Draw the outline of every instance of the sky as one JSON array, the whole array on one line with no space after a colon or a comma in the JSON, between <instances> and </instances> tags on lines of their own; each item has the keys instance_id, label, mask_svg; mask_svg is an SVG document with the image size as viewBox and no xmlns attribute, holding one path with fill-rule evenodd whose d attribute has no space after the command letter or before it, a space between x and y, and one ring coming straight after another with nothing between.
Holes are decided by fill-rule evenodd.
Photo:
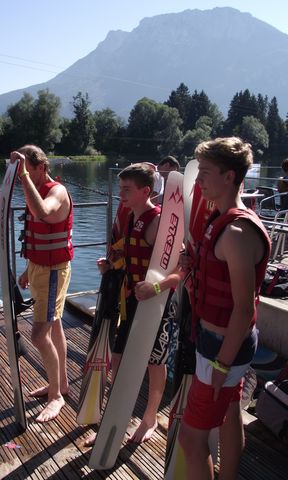
<instances>
[{"instance_id":1,"label":"sky","mask_svg":"<svg viewBox=\"0 0 288 480\"><path fill-rule=\"evenodd\" d=\"M258 19L268 23L288 35L288 0L282 0L166 0L30 0L0 0L1 23L0 30L0 94L48 81L96 48L99 43L104 40L110 30L119 30L130 31L137 27L142 18L168 13L179 12L188 9L198 9L203 10L219 7L232 7L244 12L248 12Z\"/></svg>"}]
</instances>

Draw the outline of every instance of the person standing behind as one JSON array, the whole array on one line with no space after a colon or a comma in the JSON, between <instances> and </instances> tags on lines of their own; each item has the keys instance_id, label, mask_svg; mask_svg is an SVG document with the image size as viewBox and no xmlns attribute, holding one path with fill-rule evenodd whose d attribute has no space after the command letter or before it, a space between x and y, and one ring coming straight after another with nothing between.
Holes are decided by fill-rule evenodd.
<instances>
[{"instance_id":1,"label":"person standing behind","mask_svg":"<svg viewBox=\"0 0 288 480\"><path fill-rule=\"evenodd\" d=\"M287 210L288 208L288 158L287 158L282 161L282 165L281 166L284 173L284 176L279 178L277 186L278 192L281 194L286 194L280 196L280 200L281 210Z\"/></svg>"},{"instance_id":2,"label":"person standing behind","mask_svg":"<svg viewBox=\"0 0 288 480\"><path fill-rule=\"evenodd\" d=\"M49 162L43 151L35 145L26 145L17 150L10 153L11 162L20 160L18 175L21 181L26 203L25 228L23 250L24 257L28 260L27 268L18 279L21 288L27 288L30 284L30 290L35 302L34 307L31 341L39 351L48 377L48 385L30 392L30 396L40 397L48 395L48 403L35 420L39 422L46 422L54 419L60 412L65 403L63 396L67 394L69 389L67 374L67 345L61 321L65 301L65 297L69 284L71 273L70 261L73 257L72 234L72 226L73 216L72 201L65 187L52 179L49 175Z\"/></svg>"},{"instance_id":3,"label":"person standing behind","mask_svg":"<svg viewBox=\"0 0 288 480\"><path fill-rule=\"evenodd\" d=\"M264 227L255 213L247 209L241 200L239 189L246 173L253 161L251 146L237 137L217 139L199 144L195 151L195 155L199 162L199 170L197 181L205 199L213 201L217 208L210 218L199 246L199 254L193 269L193 283L190 293L193 315L193 325L196 332L196 370L188 396L179 435L179 440L184 452L187 470L187 480L210 480L214 478L212 461L208 445L209 430L220 426L220 465L219 480L236 480L241 454L244 447L244 434L240 406L242 379L253 357L257 346L256 317L256 301L265 272L271 249L270 239Z\"/></svg>"},{"instance_id":4,"label":"person standing behind","mask_svg":"<svg viewBox=\"0 0 288 480\"><path fill-rule=\"evenodd\" d=\"M277 187L279 193L284 193L288 192L288 158L287 158L283 160L281 166L284 173L284 176L279 178L278 182Z\"/></svg>"},{"instance_id":5,"label":"person standing behind","mask_svg":"<svg viewBox=\"0 0 288 480\"><path fill-rule=\"evenodd\" d=\"M159 162L157 166L158 170L163 177L164 178L164 182L166 183L168 176L171 171L179 171L180 167L180 165L177 159L173 156L170 155L165 157Z\"/></svg>"}]
</instances>

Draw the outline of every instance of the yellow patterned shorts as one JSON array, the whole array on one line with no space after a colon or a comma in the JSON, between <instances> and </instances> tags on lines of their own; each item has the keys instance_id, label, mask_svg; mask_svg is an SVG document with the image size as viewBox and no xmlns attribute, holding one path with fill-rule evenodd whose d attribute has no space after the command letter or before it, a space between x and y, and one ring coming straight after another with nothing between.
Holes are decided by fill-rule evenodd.
<instances>
[{"instance_id":1,"label":"yellow patterned shorts","mask_svg":"<svg viewBox=\"0 0 288 480\"><path fill-rule=\"evenodd\" d=\"M28 278L30 285L31 294L35 302L34 305L34 322L51 322L61 318L63 313L66 295L71 277L71 266L70 262L65 262L51 266L44 266L35 264L29 260L28 267Z\"/></svg>"}]
</instances>

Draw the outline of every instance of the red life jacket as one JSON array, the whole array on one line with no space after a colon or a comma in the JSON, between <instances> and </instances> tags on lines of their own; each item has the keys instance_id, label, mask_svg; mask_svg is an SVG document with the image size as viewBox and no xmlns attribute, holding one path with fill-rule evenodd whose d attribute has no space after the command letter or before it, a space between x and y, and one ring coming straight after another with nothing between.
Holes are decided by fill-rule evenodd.
<instances>
[{"instance_id":1,"label":"red life jacket","mask_svg":"<svg viewBox=\"0 0 288 480\"><path fill-rule=\"evenodd\" d=\"M26 210L24 248L24 257L30 260L35 264L51 266L73 259L72 233L73 213L73 209L71 197L69 195L70 201L70 209L68 217L64 220L58 223L47 223L33 216L28 206ZM47 182L40 188L39 192L40 196L44 199L52 187L59 184L58 182Z\"/></svg>"},{"instance_id":2,"label":"red life jacket","mask_svg":"<svg viewBox=\"0 0 288 480\"><path fill-rule=\"evenodd\" d=\"M154 207L142 213L134 225L134 215L131 213L130 219L127 223L125 239L125 252L126 270L128 278L128 289L131 290L138 281L144 281L153 249L153 245L149 245L145 240L145 233L152 220L161 212L161 208L158 206Z\"/></svg>"},{"instance_id":3,"label":"red life jacket","mask_svg":"<svg viewBox=\"0 0 288 480\"><path fill-rule=\"evenodd\" d=\"M251 209L243 210L234 208L228 210L225 214L219 215L219 212L213 213L209 224L203 237L200 247L198 259L198 264L196 267L194 281L194 290L192 294L192 304L197 317L219 327L227 327L231 316L234 304L232 298L230 277L227 263L216 258L214 250L217 241L220 235L228 224L239 218L243 218L249 220L262 235L265 245L265 252L263 258L255 267L256 278L255 279L255 293L254 314L251 320L251 326L256 322L256 305L258 302L258 296L261 284L264 280L265 272L271 249L271 243L267 231L255 213Z\"/></svg>"}]
</instances>

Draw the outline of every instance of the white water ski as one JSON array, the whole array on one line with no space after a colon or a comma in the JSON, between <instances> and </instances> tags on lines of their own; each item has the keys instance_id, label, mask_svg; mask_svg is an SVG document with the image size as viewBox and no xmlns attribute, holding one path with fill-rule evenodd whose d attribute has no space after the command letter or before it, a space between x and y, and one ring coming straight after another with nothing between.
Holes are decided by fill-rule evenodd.
<instances>
[{"instance_id":1,"label":"white water ski","mask_svg":"<svg viewBox=\"0 0 288 480\"><path fill-rule=\"evenodd\" d=\"M89 462L89 467L100 470L112 468L116 461L127 426L132 415L133 411L145 373L156 336L164 311L169 292L168 290L148 300L143 301L138 304L134 319L115 380L104 413ZM182 242L184 237L183 204L183 175L177 172L170 172L165 189L162 211L156 240L146 276L146 281L153 282L158 282L174 271L177 265Z\"/></svg>"},{"instance_id":2,"label":"white water ski","mask_svg":"<svg viewBox=\"0 0 288 480\"><path fill-rule=\"evenodd\" d=\"M11 373L11 380L14 398L15 415L16 421L24 431L27 427L27 423L25 411L25 405L23 397L20 372L18 344L16 334L17 321L14 304L13 292L10 274L10 244L9 240L10 236L9 221L10 206L13 192L14 185L16 180L19 161L12 164L9 162L3 181L0 194L0 260L1 276L3 299L3 306L8 354Z\"/></svg>"},{"instance_id":3,"label":"white water ski","mask_svg":"<svg viewBox=\"0 0 288 480\"><path fill-rule=\"evenodd\" d=\"M76 420L80 424L95 424L99 422L111 360L111 351L114 339L118 317L117 311L118 295L122 276L120 271L110 270L103 274L97 300L96 310L89 343L87 356L84 368L80 394L78 412Z\"/></svg>"},{"instance_id":4,"label":"white water ski","mask_svg":"<svg viewBox=\"0 0 288 480\"><path fill-rule=\"evenodd\" d=\"M165 480L184 478L184 470L185 464L182 450L179 444L178 437L181 420L186 403L187 395L191 384L192 376L184 373L184 366L176 363L182 362L182 337L184 328L182 316L183 312L183 296L185 294L183 281L179 286L179 302L177 316L180 315L180 326L178 346L178 351L176 355L176 360L174 374L174 385L175 391L170 406L170 414L166 448L165 469ZM184 211L184 229L185 235L184 239L186 250L189 236L189 229L195 182L198 172L198 164L197 160L192 160L187 165L185 169L183 183Z\"/></svg>"},{"instance_id":5,"label":"white water ski","mask_svg":"<svg viewBox=\"0 0 288 480\"><path fill-rule=\"evenodd\" d=\"M97 299L97 303L93 322L90 337L86 360L84 368L80 393L78 411L76 419L79 424L98 424L100 420L106 386L111 365L112 349L114 342L118 317L118 308L119 294L123 278L123 271L120 269L111 269L102 275L101 283ZM113 244L123 237L123 229L129 210L120 203L117 210L113 225L110 243L108 247L107 258L109 258Z\"/></svg>"}]
</instances>

